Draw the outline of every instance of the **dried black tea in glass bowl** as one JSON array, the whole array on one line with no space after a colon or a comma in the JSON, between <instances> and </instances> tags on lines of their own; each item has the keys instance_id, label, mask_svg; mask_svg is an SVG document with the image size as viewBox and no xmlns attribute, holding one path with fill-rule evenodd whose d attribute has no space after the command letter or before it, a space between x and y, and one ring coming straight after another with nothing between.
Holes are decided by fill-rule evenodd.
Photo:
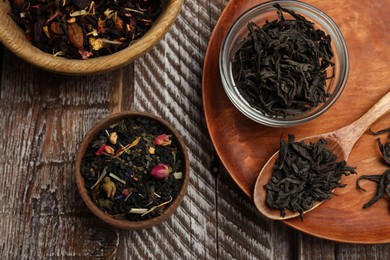
<instances>
[{"instance_id":1,"label":"dried black tea in glass bowl","mask_svg":"<svg viewBox=\"0 0 390 260\"><path fill-rule=\"evenodd\" d=\"M310 5L297 1L282 0L267 2L256 6L246 11L237 19L229 30L223 41L220 52L219 63L222 84L228 97L235 107L247 117L257 122L268 126L279 127L287 127L302 124L316 118L325 112L336 102L344 87L348 76L349 62L345 41L339 29L332 19L323 12Z\"/></svg>"},{"instance_id":2,"label":"dried black tea in glass bowl","mask_svg":"<svg viewBox=\"0 0 390 260\"><path fill-rule=\"evenodd\" d=\"M84 200L93 212L105 216L103 220L107 221L107 217L113 220L122 220L130 222L146 222L150 219L155 225L156 219L165 218L166 211L171 214L183 198L188 183L189 165L187 151L183 142L174 129L161 119L142 113L128 115L124 113L112 116L96 127L87 135L82 144L76 160L76 166L79 170L76 177L78 186ZM116 227L123 228L117 223Z\"/></svg>"}]
</instances>

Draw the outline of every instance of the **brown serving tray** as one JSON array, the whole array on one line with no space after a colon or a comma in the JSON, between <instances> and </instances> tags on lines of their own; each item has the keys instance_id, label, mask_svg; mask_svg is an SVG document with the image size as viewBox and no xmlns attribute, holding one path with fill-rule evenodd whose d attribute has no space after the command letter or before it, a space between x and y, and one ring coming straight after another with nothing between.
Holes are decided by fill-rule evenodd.
<instances>
[{"instance_id":1,"label":"brown serving tray","mask_svg":"<svg viewBox=\"0 0 390 260\"><path fill-rule=\"evenodd\" d=\"M212 141L222 162L233 179L246 195L252 197L255 182L259 172L267 160L278 148L281 135L287 137L288 133L294 134L297 139L334 130L350 123L362 115L386 93L390 91L390 33L388 33L390 1L368 1L364 0L348 1L332 1L310 0L304 1L328 14L339 26L346 40L350 61L350 71L346 88L334 106L319 118L305 125L291 128L271 128L255 123L240 113L232 104L224 92L220 78L218 60L221 43L229 28L237 17L248 9L266 1L258 0L231 0L221 15L211 36L205 59L203 71L203 102L206 120ZM361 184L367 191L366 193L356 190L355 183L359 175L382 173L388 167L381 161L381 155L377 147L376 137L366 133L359 140L353 150L348 161L349 165L357 167L358 175L343 178L342 182L347 184L347 188L335 190L337 195L306 215L302 223L299 218L285 221L286 224L296 229L315 236L341 242L373 244L372 243L390 243L390 217L389 200L382 199L372 207L363 210L362 205L373 197L375 192L375 184L364 180ZM372 126L374 130L390 127L390 115L386 115ZM382 135L382 141L386 139L388 135Z\"/></svg>"}]
</instances>

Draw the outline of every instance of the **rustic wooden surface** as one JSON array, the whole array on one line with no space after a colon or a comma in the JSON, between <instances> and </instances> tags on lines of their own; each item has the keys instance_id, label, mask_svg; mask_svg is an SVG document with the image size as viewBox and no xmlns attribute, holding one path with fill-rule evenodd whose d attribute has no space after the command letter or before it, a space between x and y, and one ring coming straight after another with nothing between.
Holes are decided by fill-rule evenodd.
<instances>
[{"instance_id":1,"label":"rustic wooden surface","mask_svg":"<svg viewBox=\"0 0 390 260\"><path fill-rule=\"evenodd\" d=\"M213 150L203 116L201 97L201 81L203 60L209 37L219 15L228 1L220 0L185 0L178 19L163 41L142 58L122 69L96 76L80 77L62 76L40 70L17 58L4 47L0 53L0 127L1 131L0 150L0 259L53 259L70 258L91 259L95 258L114 259L357 259L390 259L390 245L361 245L336 243L312 237L294 230L281 223L268 220L257 213L253 204L236 185L213 157ZM112 113L129 109L135 109L155 113L175 125L184 138L189 148L191 163L191 178L187 196L175 214L166 222L151 229L139 231L118 231L105 226L88 211L81 201L76 189L74 175L74 154L85 133L99 120Z\"/></svg>"}]
</instances>

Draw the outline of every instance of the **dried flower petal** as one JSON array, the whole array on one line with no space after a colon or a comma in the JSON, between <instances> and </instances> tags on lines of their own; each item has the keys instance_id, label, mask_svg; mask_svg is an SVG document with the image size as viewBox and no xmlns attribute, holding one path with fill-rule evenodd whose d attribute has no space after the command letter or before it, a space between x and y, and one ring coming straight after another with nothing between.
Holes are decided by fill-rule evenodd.
<instances>
[{"instance_id":1,"label":"dried flower petal","mask_svg":"<svg viewBox=\"0 0 390 260\"><path fill-rule=\"evenodd\" d=\"M171 172L172 172L172 168L165 164L158 164L152 169L150 173L155 179L162 180L168 177Z\"/></svg>"},{"instance_id":2,"label":"dried flower petal","mask_svg":"<svg viewBox=\"0 0 390 260\"><path fill-rule=\"evenodd\" d=\"M76 10L78 11L71 12L70 15L72 17L80 16L84 16L90 14L85 10Z\"/></svg>"},{"instance_id":3,"label":"dried flower petal","mask_svg":"<svg viewBox=\"0 0 390 260\"><path fill-rule=\"evenodd\" d=\"M158 136L154 139L153 144L156 145L166 146L171 144L172 141L170 139L171 136L170 135L162 134Z\"/></svg>"},{"instance_id":4,"label":"dried flower petal","mask_svg":"<svg viewBox=\"0 0 390 260\"><path fill-rule=\"evenodd\" d=\"M116 132L112 132L111 134L110 132L109 138L109 142L112 144L116 144L117 142L117 140L118 136Z\"/></svg>"},{"instance_id":5,"label":"dried flower petal","mask_svg":"<svg viewBox=\"0 0 390 260\"><path fill-rule=\"evenodd\" d=\"M100 156L101 155L105 153L106 154L114 154L114 150L111 146L104 144L103 145L102 144L96 153L96 155Z\"/></svg>"},{"instance_id":6,"label":"dried flower petal","mask_svg":"<svg viewBox=\"0 0 390 260\"><path fill-rule=\"evenodd\" d=\"M116 187L114 181L113 183L109 177L105 177L104 180L104 184L102 186L103 190L107 193L107 197L111 199L113 199L114 196L116 192Z\"/></svg>"},{"instance_id":7,"label":"dried flower petal","mask_svg":"<svg viewBox=\"0 0 390 260\"><path fill-rule=\"evenodd\" d=\"M50 39L51 39L49 32L49 30L48 26L44 26L43 29L44 32L46 36Z\"/></svg>"},{"instance_id":8,"label":"dried flower petal","mask_svg":"<svg viewBox=\"0 0 390 260\"><path fill-rule=\"evenodd\" d=\"M59 23L57 22L53 22L50 24L50 28L53 33L58 34L62 34L62 31Z\"/></svg>"},{"instance_id":9,"label":"dried flower petal","mask_svg":"<svg viewBox=\"0 0 390 260\"><path fill-rule=\"evenodd\" d=\"M89 37L89 42L92 47L92 49L97 51L98 50L102 49L104 47L104 43L102 39L99 38Z\"/></svg>"},{"instance_id":10,"label":"dried flower petal","mask_svg":"<svg viewBox=\"0 0 390 260\"><path fill-rule=\"evenodd\" d=\"M155 148L154 147L150 147L148 150L149 154L155 154Z\"/></svg>"},{"instance_id":11,"label":"dried flower petal","mask_svg":"<svg viewBox=\"0 0 390 260\"><path fill-rule=\"evenodd\" d=\"M116 157L120 156L124 152L135 146L139 143L140 139L140 137L136 138L131 144L126 145L126 146L119 149L118 150L115 156Z\"/></svg>"},{"instance_id":12,"label":"dried flower petal","mask_svg":"<svg viewBox=\"0 0 390 260\"><path fill-rule=\"evenodd\" d=\"M85 60L94 55L92 54L94 53L88 52L90 51L82 50L83 49L79 50L78 51L81 56L83 60Z\"/></svg>"}]
</instances>

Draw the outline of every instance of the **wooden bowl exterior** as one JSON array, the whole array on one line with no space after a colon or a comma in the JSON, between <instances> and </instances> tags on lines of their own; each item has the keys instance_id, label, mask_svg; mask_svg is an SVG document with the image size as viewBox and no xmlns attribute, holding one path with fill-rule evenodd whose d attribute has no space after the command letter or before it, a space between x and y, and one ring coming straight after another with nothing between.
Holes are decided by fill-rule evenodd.
<instances>
[{"instance_id":1,"label":"wooden bowl exterior","mask_svg":"<svg viewBox=\"0 0 390 260\"><path fill-rule=\"evenodd\" d=\"M93 58L86 60L69 59L62 57L56 57L33 46L27 39L24 32L12 19L8 14L10 10L9 0L0 1L0 42L19 57L32 64L42 69L57 73L71 75L87 75L101 73L117 69L130 63L144 54L158 43L168 31L180 12L183 0L169 0L163 1L164 5L163 11L152 27L143 37L136 41L128 47L120 51L110 55Z\"/></svg>"},{"instance_id":2,"label":"wooden bowl exterior","mask_svg":"<svg viewBox=\"0 0 390 260\"><path fill-rule=\"evenodd\" d=\"M190 165L187 147L186 146L182 138L174 128L167 122L161 118L148 113L133 111L127 111L114 114L101 121L87 133L82 142L76 155L75 167L76 169L76 183L81 197L92 213L104 222L114 228L128 230L136 230L149 228L166 220L177 208L183 200L186 194L190 177ZM173 135L173 139L177 141L179 147L182 151L184 157L185 169L183 173L183 183L179 194L160 216L146 220L138 221L118 220L105 213L94 204L85 186L85 181L81 174L80 167L82 161L87 148L91 141L93 141L101 130L118 121L129 117L142 117L157 121L162 125Z\"/></svg>"}]
</instances>

